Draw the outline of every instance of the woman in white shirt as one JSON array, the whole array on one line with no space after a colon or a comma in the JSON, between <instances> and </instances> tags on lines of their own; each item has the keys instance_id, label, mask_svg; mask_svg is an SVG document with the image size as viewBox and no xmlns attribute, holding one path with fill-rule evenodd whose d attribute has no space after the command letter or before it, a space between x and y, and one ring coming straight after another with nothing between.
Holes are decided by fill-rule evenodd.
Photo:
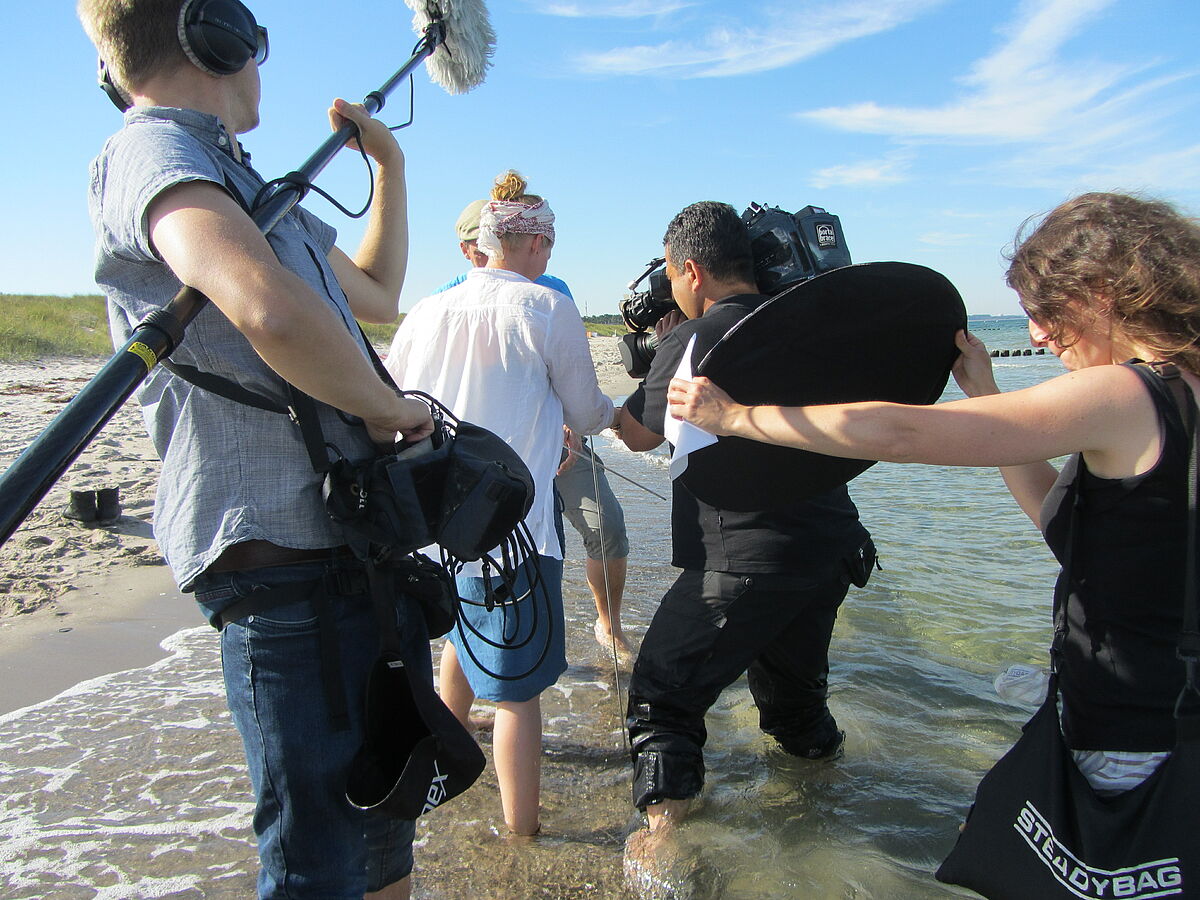
<instances>
[{"instance_id":1,"label":"woman in white shirt","mask_svg":"<svg viewBox=\"0 0 1200 900\"><path fill-rule=\"evenodd\" d=\"M473 269L462 284L419 301L403 320L387 357L387 367L400 384L432 394L460 418L494 431L520 454L535 480L535 501L526 521L537 548L541 584L531 593L526 576L517 581L513 594L521 599L489 611L481 604L488 590L477 564L464 569L458 580L459 593L469 602L460 606L469 626L452 631L441 660L440 691L443 701L465 725L476 696L496 702L493 748L506 825L514 834L534 834L539 830L541 733L540 695L566 669L563 610L561 594L562 548L552 482L559 462L564 424L580 434L595 434L614 423L614 404L598 387L583 326L573 301L556 291L533 283L546 269L555 238L553 213L543 199L524 193L525 181L511 171L499 181L481 215L479 245L490 257L486 267Z\"/></svg>"}]
</instances>

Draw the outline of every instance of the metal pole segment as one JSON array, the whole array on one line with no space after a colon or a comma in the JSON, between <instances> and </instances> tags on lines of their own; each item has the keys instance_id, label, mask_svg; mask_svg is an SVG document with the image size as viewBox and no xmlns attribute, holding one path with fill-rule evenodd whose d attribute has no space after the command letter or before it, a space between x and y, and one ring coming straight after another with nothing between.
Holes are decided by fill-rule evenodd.
<instances>
[{"instance_id":1,"label":"metal pole segment","mask_svg":"<svg viewBox=\"0 0 1200 900\"><path fill-rule=\"evenodd\" d=\"M146 377L153 367L171 349L171 338L163 331L151 325L137 329L122 347L0 477L0 545L6 542L38 503Z\"/></svg>"},{"instance_id":2,"label":"metal pole segment","mask_svg":"<svg viewBox=\"0 0 1200 900\"><path fill-rule=\"evenodd\" d=\"M136 327L128 340L0 477L0 547L6 542L56 482L155 367L175 349L176 341L159 325L143 322ZM363 104L373 115L383 107L385 97L445 40L445 27L440 21L430 24L409 61L378 90L369 94ZM274 192L252 216L263 234L269 233L303 196L303 188L287 183ZM356 133L356 126L348 123L332 134L298 171L308 181L313 180ZM208 301L199 290L185 286L165 307L185 329Z\"/></svg>"},{"instance_id":3,"label":"metal pole segment","mask_svg":"<svg viewBox=\"0 0 1200 900\"><path fill-rule=\"evenodd\" d=\"M424 60L436 50L443 38L445 32L431 26L417 46L411 59L399 70L377 91L368 94L362 103L373 116L382 108L386 96ZM306 189L296 184L282 184L277 187L254 212L253 219L264 233L269 233L303 196ZM347 123L328 137L325 141L296 172L303 182L311 182L348 142L355 137L357 129L352 123Z\"/></svg>"}]
</instances>

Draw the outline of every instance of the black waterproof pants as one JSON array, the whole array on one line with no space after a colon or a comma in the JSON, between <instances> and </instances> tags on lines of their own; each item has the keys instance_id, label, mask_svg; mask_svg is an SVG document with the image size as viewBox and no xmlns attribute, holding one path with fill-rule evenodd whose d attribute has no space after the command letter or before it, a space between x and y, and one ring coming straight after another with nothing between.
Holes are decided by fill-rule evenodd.
<instances>
[{"instance_id":1,"label":"black waterproof pants","mask_svg":"<svg viewBox=\"0 0 1200 900\"><path fill-rule=\"evenodd\" d=\"M839 568L824 580L777 574L742 574L684 570L666 594L642 642L630 683L627 719L635 768L633 798L638 808L667 799L685 799L700 794L704 780L703 747L707 735L703 718L722 690L745 673L760 716L760 727L793 755L815 757L837 743L838 728L826 705L829 643L837 612L848 590L850 571Z\"/></svg>"}]
</instances>

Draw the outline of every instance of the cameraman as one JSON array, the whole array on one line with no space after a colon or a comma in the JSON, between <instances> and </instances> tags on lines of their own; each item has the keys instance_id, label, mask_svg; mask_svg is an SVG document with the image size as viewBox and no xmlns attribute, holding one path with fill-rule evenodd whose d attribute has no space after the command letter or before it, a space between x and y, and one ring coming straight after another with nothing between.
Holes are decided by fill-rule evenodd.
<instances>
[{"instance_id":1,"label":"cameraman","mask_svg":"<svg viewBox=\"0 0 1200 900\"><path fill-rule=\"evenodd\" d=\"M651 833L678 820L704 785L704 716L722 690L747 671L750 690L760 714L760 727L791 754L811 760L836 759L845 738L827 707L828 648L836 614L851 581L862 584L875 556L873 546L844 485L814 498L767 511L738 512L711 507L675 481L672 508L673 565L683 569L661 603L644 638L632 674L627 715L634 767L633 796L635 806L646 811ZM646 380L627 401L620 419L620 434L630 450L647 451L663 443L668 386L693 335L697 340L692 359L698 360L738 322L768 299L757 292L749 233L731 205L703 201L687 207L672 220L664 238L667 276L680 312L672 312L656 327L661 341Z\"/></svg>"}]
</instances>

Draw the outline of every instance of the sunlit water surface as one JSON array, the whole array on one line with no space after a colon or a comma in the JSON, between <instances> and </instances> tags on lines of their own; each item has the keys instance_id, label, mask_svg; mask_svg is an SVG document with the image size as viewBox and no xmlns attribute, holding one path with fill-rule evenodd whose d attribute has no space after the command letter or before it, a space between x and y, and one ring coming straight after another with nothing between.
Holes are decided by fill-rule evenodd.
<instances>
[{"instance_id":1,"label":"sunlit water surface","mask_svg":"<svg viewBox=\"0 0 1200 900\"><path fill-rule=\"evenodd\" d=\"M742 900L861 897L904 898L957 896L965 893L938 884L931 874L952 844L979 778L1013 741L1031 710L1008 705L995 695L991 678L1011 663L1044 663L1054 565L1038 534L1011 501L996 471L878 464L851 483L852 494L879 547L883 568L864 589L852 589L839 617L831 651L831 707L848 736L844 758L828 765L788 758L760 733L744 678L727 690L708 716L708 782L701 805L680 835L704 862L693 895ZM87 682L45 703L0 718L0 898L250 897L256 865L248 833L251 807L237 740L224 709L214 634L198 628L171 638L172 656L153 666ZM545 839L523 846L501 841L494 778L423 821L416 897L623 897L620 849L630 826L626 761L619 716L626 674L615 680L611 662L591 638L592 609L577 561L566 572L570 672L546 697ZM640 637L676 571L669 567L669 504L615 475L610 480L623 503L633 546L624 620L633 638ZM611 469L661 494L670 493L664 454L636 455L601 438L597 445ZM1032 385L1061 371L1052 356L996 360L997 377L1006 391ZM1025 345L1019 321L974 324L989 345L1008 349ZM579 541L568 529L568 557L581 559Z\"/></svg>"}]
</instances>

